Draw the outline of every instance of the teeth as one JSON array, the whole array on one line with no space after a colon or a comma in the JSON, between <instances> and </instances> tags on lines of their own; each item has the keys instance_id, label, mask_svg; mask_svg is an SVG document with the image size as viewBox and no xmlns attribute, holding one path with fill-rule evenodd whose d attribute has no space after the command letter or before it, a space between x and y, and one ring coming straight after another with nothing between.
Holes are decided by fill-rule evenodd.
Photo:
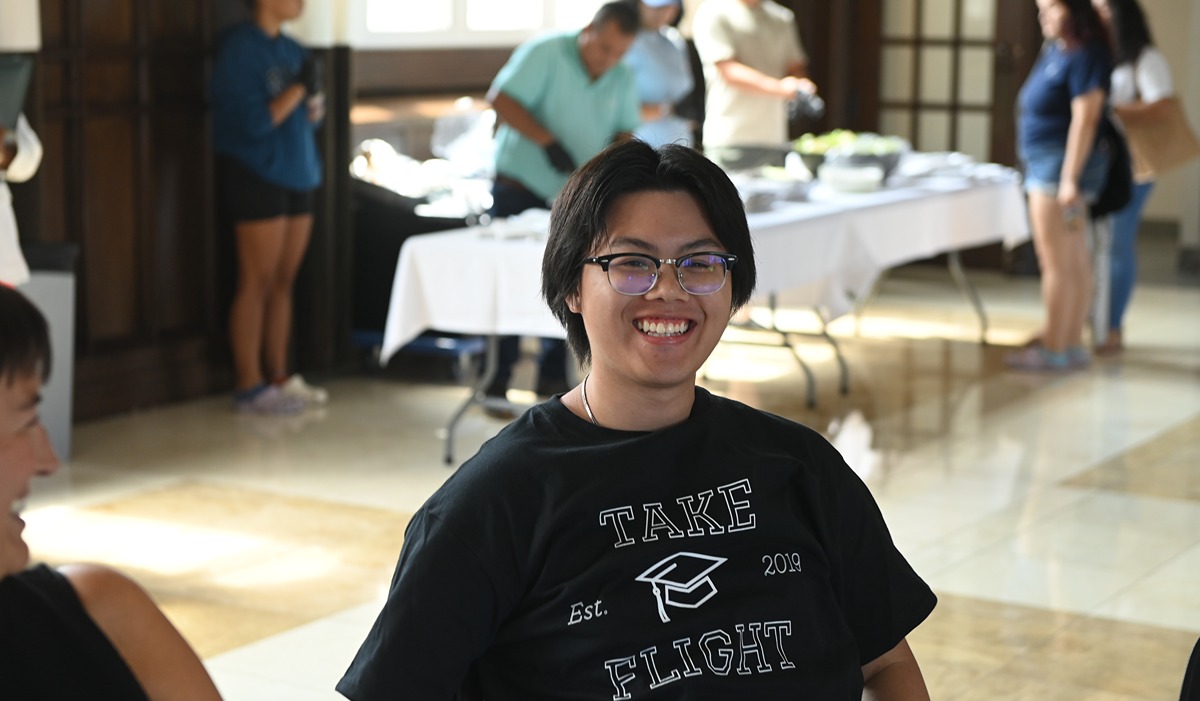
<instances>
[{"instance_id":1,"label":"teeth","mask_svg":"<svg viewBox=\"0 0 1200 701\"><path fill-rule=\"evenodd\" d=\"M669 336L678 335L686 332L690 326L690 322L684 321L669 323L643 321L637 321L637 327L643 332L653 336Z\"/></svg>"}]
</instances>

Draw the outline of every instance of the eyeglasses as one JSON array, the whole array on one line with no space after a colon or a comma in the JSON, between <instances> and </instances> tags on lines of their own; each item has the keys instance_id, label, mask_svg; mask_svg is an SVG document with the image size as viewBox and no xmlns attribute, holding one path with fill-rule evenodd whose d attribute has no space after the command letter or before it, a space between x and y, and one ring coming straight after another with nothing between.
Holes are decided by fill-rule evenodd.
<instances>
[{"instance_id":1,"label":"eyeglasses","mask_svg":"<svg viewBox=\"0 0 1200 701\"><path fill-rule=\"evenodd\" d=\"M737 256L725 253L709 252L697 252L673 259L658 259L648 254L634 253L612 254L584 259L584 264L597 264L606 272L611 286L618 293L630 296L640 296L649 292L656 284L661 266L665 264L673 264L681 288L690 295L708 295L717 292L724 286L728 272L737 263Z\"/></svg>"}]
</instances>

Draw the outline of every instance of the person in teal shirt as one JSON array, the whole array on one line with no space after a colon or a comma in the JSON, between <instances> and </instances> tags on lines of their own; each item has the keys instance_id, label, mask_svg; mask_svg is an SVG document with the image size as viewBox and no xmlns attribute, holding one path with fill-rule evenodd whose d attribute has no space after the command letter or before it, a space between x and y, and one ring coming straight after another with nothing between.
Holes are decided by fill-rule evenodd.
<instances>
[{"instance_id":1,"label":"person in teal shirt","mask_svg":"<svg viewBox=\"0 0 1200 701\"><path fill-rule=\"evenodd\" d=\"M599 9L588 26L580 31L548 33L520 45L495 77L488 94L499 121L496 140L492 217L509 217L531 208L548 208L573 171L611 143L630 138L640 124L639 103L634 75L621 61L639 31L640 21L636 7L628 2L608 2ZM544 339L536 392L547 396L567 389L565 347L558 339ZM517 337L502 339L497 374L485 393L492 399L503 399L519 352ZM491 402L485 407L490 415L510 419L513 411L504 403Z\"/></svg>"}]
</instances>

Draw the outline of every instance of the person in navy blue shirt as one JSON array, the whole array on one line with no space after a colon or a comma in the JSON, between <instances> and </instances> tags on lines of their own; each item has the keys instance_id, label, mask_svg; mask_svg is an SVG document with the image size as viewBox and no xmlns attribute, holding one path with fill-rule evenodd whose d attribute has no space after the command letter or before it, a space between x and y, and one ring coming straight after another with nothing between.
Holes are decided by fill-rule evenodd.
<instances>
[{"instance_id":1,"label":"person in navy blue shirt","mask_svg":"<svg viewBox=\"0 0 1200 701\"><path fill-rule=\"evenodd\" d=\"M308 403L322 403L328 398L324 391L307 385L300 376L287 374L287 349L291 324L293 283L309 242L312 226L313 192L321 184L321 165L314 134L324 114L319 65L305 48L281 32L282 23L300 17L304 0L246 0L254 19L230 28L220 42L212 78L214 139L222 204L234 224L239 265L237 288L230 316L230 336L236 376L235 405L239 411L262 414L289 414L301 412Z\"/></svg>"},{"instance_id":2,"label":"person in navy blue shirt","mask_svg":"<svg viewBox=\"0 0 1200 701\"><path fill-rule=\"evenodd\" d=\"M1018 152L1023 165L1034 243L1041 269L1041 287L1046 316L1042 332L1024 348L1007 356L1006 363L1015 370L1064 371L1086 366L1089 360L1081 338L1091 300L1093 279L1084 223L1087 204L1096 200L1106 181L1109 158L1106 142L1097 142L1097 128L1107 97L1112 61L1106 31L1090 0L1037 0L1042 31L1046 41L1018 97Z\"/></svg>"}]
</instances>

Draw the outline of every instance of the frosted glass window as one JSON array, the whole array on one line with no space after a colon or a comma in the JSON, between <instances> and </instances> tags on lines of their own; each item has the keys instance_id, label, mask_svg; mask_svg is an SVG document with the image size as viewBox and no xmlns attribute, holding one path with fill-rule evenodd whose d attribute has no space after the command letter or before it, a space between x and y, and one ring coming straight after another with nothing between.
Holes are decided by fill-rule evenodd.
<instances>
[{"instance_id":1,"label":"frosted glass window","mask_svg":"<svg viewBox=\"0 0 1200 701\"><path fill-rule=\"evenodd\" d=\"M603 2L588 0L554 0L554 7L553 26L562 29L581 29L588 25ZM507 5L507 0L491 0L499 6Z\"/></svg>"},{"instance_id":2,"label":"frosted glass window","mask_svg":"<svg viewBox=\"0 0 1200 701\"><path fill-rule=\"evenodd\" d=\"M912 83L914 52L911 47L884 47L881 52L881 99L891 101L910 101L912 97L911 87Z\"/></svg>"},{"instance_id":3,"label":"frosted glass window","mask_svg":"<svg viewBox=\"0 0 1200 701\"><path fill-rule=\"evenodd\" d=\"M963 0L962 11L962 38L992 40L995 35L995 0Z\"/></svg>"},{"instance_id":4,"label":"frosted glass window","mask_svg":"<svg viewBox=\"0 0 1200 701\"><path fill-rule=\"evenodd\" d=\"M985 113L960 113L958 117L958 150L971 156L980 162L990 161L990 141L991 119L990 115Z\"/></svg>"},{"instance_id":5,"label":"frosted glass window","mask_svg":"<svg viewBox=\"0 0 1200 701\"><path fill-rule=\"evenodd\" d=\"M955 0L923 0L922 32L924 37L940 39L954 37L954 8ZM885 3L891 0L884 0Z\"/></svg>"},{"instance_id":6,"label":"frosted glass window","mask_svg":"<svg viewBox=\"0 0 1200 701\"><path fill-rule=\"evenodd\" d=\"M453 28L454 0L366 0L366 28L369 33L410 33L440 31L447 31Z\"/></svg>"},{"instance_id":7,"label":"frosted glass window","mask_svg":"<svg viewBox=\"0 0 1200 701\"><path fill-rule=\"evenodd\" d=\"M994 67L994 57L992 51L987 48L963 48L960 52L959 101L968 104L988 104L992 99L992 94Z\"/></svg>"},{"instance_id":8,"label":"frosted glass window","mask_svg":"<svg viewBox=\"0 0 1200 701\"><path fill-rule=\"evenodd\" d=\"M948 47L926 47L921 51L920 88L920 100L926 102L949 102L951 98L952 68L952 49Z\"/></svg>"},{"instance_id":9,"label":"frosted glass window","mask_svg":"<svg viewBox=\"0 0 1200 701\"><path fill-rule=\"evenodd\" d=\"M912 114L907 110L885 109L880 111L880 133L887 135L893 135L902 137L907 140L911 140L912 128Z\"/></svg>"},{"instance_id":10,"label":"frosted glass window","mask_svg":"<svg viewBox=\"0 0 1200 701\"><path fill-rule=\"evenodd\" d=\"M950 136L950 130L951 124L949 111L943 110L921 110L920 114L919 131L917 142L914 147L922 151L946 151L951 149Z\"/></svg>"},{"instance_id":11,"label":"frosted glass window","mask_svg":"<svg viewBox=\"0 0 1200 701\"><path fill-rule=\"evenodd\" d=\"M884 37L895 38L913 38L915 26L915 0L883 0L883 19L882 32Z\"/></svg>"},{"instance_id":12,"label":"frosted glass window","mask_svg":"<svg viewBox=\"0 0 1200 701\"><path fill-rule=\"evenodd\" d=\"M466 21L468 29L475 31L493 31L537 29L543 27L543 14L544 2L540 0L504 0L500 3L496 0L467 0L466 9Z\"/></svg>"}]
</instances>

